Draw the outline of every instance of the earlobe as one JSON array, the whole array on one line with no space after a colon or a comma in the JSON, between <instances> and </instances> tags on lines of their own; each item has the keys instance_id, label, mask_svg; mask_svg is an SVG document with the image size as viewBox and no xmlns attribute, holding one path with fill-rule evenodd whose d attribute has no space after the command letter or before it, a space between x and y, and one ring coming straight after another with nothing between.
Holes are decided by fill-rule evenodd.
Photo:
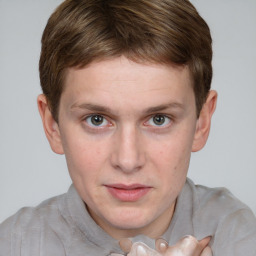
<instances>
[{"instance_id":1,"label":"earlobe","mask_svg":"<svg viewBox=\"0 0 256 256\"><path fill-rule=\"evenodd\" d=\"M38 96L37 101L39 111L42 121L45 133L51 147L54 152L58 154L64 154L59 128L58 124L54 119L48 105L45 95L42 94Z\"/></svg>"},{"instance_id":2,"label":"earlobe","mask_svg":"<svg viewBox=\"0 0 256 256\"><path fill-rule=\"evenodd\" d=\"M207 99L201 110L199 117L197 121L196 130L192 147L192 152L194 152L198 151L202 149L206 143L209 135L211 124L211 119L216 107L217 99L217 92L212 90L213 91L210 91L207 97Z\"/></svg>"}]
</instances>

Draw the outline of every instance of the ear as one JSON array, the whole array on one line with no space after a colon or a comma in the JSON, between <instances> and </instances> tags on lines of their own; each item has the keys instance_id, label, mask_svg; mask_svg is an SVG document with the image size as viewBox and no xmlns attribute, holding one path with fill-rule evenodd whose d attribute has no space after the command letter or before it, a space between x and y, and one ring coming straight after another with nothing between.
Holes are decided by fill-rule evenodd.
<instances>
[{"instance_id":1,"label":"ear","mask_svg":"<svg viewBox=\"0 0 256 256\"><path fill-rule=\"evenodd\" d=\"M47 100L44 94L42 94L38 96L37 101L39 112L42 120L45 133L51 147L54 152L58 154L64 154L61 138L58 123L55 121L49 108Z\"/></svg>"},{"instance_id":2,"label":"ear","mask_svg":"<svg viewBox=\"0 0 256 256\"><path fill-rule=\"evenodd\" d=\"M211 119L216 107L217 99L217 92L212 90L213 91L210 91L207 97L207 99L204 105L203 106L196 124L196 130L192 147L192 152L194 152L198 151L202 149L206 143L209 135L211 123Z\"/></svg>"}]
</instances>

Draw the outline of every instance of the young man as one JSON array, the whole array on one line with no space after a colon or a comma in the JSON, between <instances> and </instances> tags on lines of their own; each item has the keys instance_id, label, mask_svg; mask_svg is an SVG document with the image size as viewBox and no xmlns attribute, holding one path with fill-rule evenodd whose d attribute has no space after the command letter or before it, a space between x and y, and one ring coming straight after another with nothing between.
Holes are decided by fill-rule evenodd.
<instances>
[{"instance_id":1,"label":"young man","mask_svg":"<svg viewBox=\"0 0 256 256\"><path fill-rule=\"evenodd\" d=\"M205 145L209 133L212 115L215 109L217 96L216 92L210 90L212 74L211 60L212 56L211 38L208 26L188 1L164 0L143 0L139 1L123 0L66 0L51 16L43 34L40 64L40 77L43 94L38 97L38 105L46 135L53 151L59 154L65 154L73 184L66 194L47 200L37 207L23 209L0 226L0 255L103 255L126 254L140 256L158 254L151 249L157 249L159 255L211 255L210 246L214 255L256 255L256 221L251 211L225 190L195 186L191 180L186 179L191 153L199 150Z\"/></svg>"}]
</instances>

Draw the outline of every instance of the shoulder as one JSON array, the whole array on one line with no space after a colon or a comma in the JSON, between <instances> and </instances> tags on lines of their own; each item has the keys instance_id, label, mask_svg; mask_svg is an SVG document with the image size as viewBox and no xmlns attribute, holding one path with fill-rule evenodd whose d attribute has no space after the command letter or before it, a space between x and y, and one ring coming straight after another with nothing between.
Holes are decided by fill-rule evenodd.
<instances>
[{"instance_id":1,"label":"shoulder","mask_svg":"<svg viewBox=\"0 0 256 256\"><path fill-rule=\"evenodd\" d=\"M186 192L191 193L193 202L194 212L195 215L208 216L206 217L212 216L224 218L225 216L233 213L239 211L251 211L247 205L243 203L231 193L228 189L221 187L215 188L211 188L201 185L196 185L188 178L186 184L187 188Z\"/></svg>"},{"instance_id":2,"label":"shoulder","mask_svg":"<svg viewBox=\"0 0 256 256\"><path fill-rule=\"evenodd\" d=\"M31 228L35 229L40 228L40 223L45 214L56 215L58 212L58 202L63 195L59 196L48 199L42 202L42 203L35 207L26 207L22 208L16 213L12 216L5 220L1 225L1 232L3 229L3 227L7 227L7 225L10 230L17 232L18 232L23 229L28 227Z\"/></svg>"},{"instance_id":3,"label":"shoulder","mask_svg":"<svg viewBox=\"0 0 256 256\"><path fill-rule=\"evenodd\" d=\"M25 207L21 209L15 214L4 221L0 226L0 256L5 255L11 255L9 250L14 250L14 248L20 248L22 243L32 243L35 249L40 246L39 242L41 237L43 233L49 234L49 238L58 244L58 239L52 235L51 228L52 230L51 224L60 221L61 215L59 209L59 204L65 195L66 194L59 196L46 200L39 205L35 207Z\"/></svg>"},{"instance_id":4,"label":"shoulder","mask_svg":"<svg viewBox=\"0 0 256 256\"><path fill-rule=\"evenodd\" d=\"M256 220L255 216L248 206L243 203L238 199L228 190L224 188L210 188L200 185L196 185L191 181L189 179L187 183L192 191L194 204L193 219L195 229L198 234L203 235L213 235L212 244L215 255L255 255L250 253L253 251L256 256Z\"/></svg>"}]
</instances>

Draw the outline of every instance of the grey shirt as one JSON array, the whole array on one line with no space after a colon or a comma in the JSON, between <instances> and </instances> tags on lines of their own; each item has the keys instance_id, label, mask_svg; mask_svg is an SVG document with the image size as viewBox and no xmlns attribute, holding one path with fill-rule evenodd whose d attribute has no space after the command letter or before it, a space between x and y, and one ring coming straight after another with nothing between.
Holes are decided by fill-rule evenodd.
<instances>
[{"instance_id":1,"label":"grey shirt","mask_svg":"<svg viewBox=\"0 0 256 256\"><path fill-rule=\"evenodd\" d=\"M24 208L1 224L0 227L0 256L101 256L106 256L112 253L122 253L117 240L114 239L102 230L93 220L88 213L84 203L78 194L73 184L67 193L47 200L34 208ZM229 192L226 189L220 188L211 189L200 185L195 185L192 181L188 179L181 193L178 198L174 216L168 229L163 236L170 244L174 244L181 238L186 235L192 235L199 239L212 235L211 244L214 256L256 256L256 220L251 210L237 199ZM137 237L131 238L134 242L141 241L154 248L154 240L139 234Z\"/></svg>"}]
</instances>

